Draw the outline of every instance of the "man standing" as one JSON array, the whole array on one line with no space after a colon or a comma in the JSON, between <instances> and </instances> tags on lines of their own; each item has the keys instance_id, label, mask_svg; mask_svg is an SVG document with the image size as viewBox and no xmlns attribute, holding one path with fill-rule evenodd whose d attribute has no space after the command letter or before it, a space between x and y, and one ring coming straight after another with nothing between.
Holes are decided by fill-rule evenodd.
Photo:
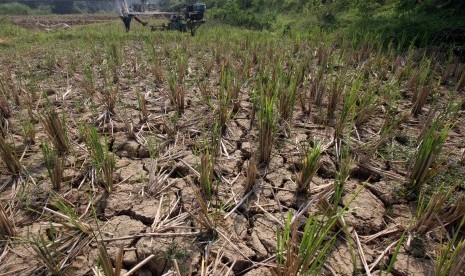
<instances>
[{"instance_id":1,"label":"man standing","mask_svg":"<svg viewBox=\"0 0 465 276\"><path fill-rule=\"evenodd\" d=\"M141 20L136 16L135 15L130 13L128 8L127 5L126 0L116 0L117 2L117 8L119 12L119 15L125 26L126 30L126 32L129 32L132 18L133 18L138 22L144 26L145 26L149 23Z\"/></svg>"}]
</instances>

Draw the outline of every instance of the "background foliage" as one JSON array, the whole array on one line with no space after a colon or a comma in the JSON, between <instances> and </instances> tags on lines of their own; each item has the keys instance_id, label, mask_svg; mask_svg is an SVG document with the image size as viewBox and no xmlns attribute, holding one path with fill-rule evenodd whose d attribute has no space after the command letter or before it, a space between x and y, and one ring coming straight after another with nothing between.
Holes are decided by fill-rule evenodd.
<instances>
[{"instance_id":1,"label":"background foliage","mask_svg":"<svg viewBox=\"0 0 465 276\"><path fill-rule=\"evenodd\" d=\"M410 45L413 40L417 46L436 42L444 29L452 29L465 28L465 1L458 0L324 0L202 0L207 6L207 19L245 28L271 31L279 34L298 35L303 32L333 32L337 35L364 36L368 34L375 35L384 40L387 44L392 42L406 46ZM47 0L43 1L39 4L25 0L20 4L16 3L0 4L0 14L32 14L59 13L63 14L80 13L115 12L114 1L69 1ZM179 11L189 2L197 2L192 0L160 0L156 3L161 11Z\"/></svg>"}]
</instances>

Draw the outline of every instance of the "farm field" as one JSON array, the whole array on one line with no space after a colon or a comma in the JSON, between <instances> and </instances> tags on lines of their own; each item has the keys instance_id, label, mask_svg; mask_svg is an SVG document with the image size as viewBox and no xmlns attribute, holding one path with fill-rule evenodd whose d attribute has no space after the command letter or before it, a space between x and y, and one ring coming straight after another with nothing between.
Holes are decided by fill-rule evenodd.
<instances>
[{"instance_id":1,"label":"farm field","mask_svg":"<svg viewBox=\"0 0 465 276\"><path fill-rule=\"evenodd\" d=\"M134 22L128 34L117 16L65 16L0 17L0 275L418 275L462 275L465 268L465 160L464 121L465 63L448 48L423 49L405 45L394 45L367 35L353 38L339 37L317 32L287 35L247 30L209 23L199 28L195 37L177 32L153 32ZM72 27L60 31L37 28L37 20L46 25L65 23Z\"/></svg>"},{"instance_id":2,"label":"farm field","mask_svg":"<svg viewBox=\"0 0 465 276\"><path fill-rule=\"evenodd\" d=\"M21 26L27 29L31 29L38 28L37 23L47 25L54 25L59 23L63 23L67 24L71 26L78 25L85 25L95 23L101 23L111 21L115 19L115 15L104 15L106 14L98 15L56 15L50 14L48 15L14 15L8 17L7 21L15 25Z\"/></svg>"}]
</instances>

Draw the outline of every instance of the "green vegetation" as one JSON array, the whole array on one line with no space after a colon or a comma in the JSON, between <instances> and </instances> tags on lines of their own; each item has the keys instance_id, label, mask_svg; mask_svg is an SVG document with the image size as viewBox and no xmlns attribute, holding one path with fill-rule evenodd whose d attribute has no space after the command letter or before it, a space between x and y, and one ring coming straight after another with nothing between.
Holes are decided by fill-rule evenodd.
<instances>
[{"instance_id":1,"label":"green vegetation","mask_svg":"<svg viewBox=\"0 0 465 276\"><path fill-rule=\"evenodd\" d=\"M299 191L305 192L309 189L311 181L313 177L319 168L320 164L319 163L321 155L321 150L322 152L321 146L319 142L315 142L314 146L311 150L309 146L304 146L302 153L302 170L298 178L297 182Z\"/></svg>"},{"instance_id":2,"label":"green vegetation","mask_svg":"<svg viewBox=\"0 0 465 276\"><path fill-rule=\"evenodd\" d=\"M209 9L209 17L233 25L256 29L265 29L275 31L280 33L297 35L301 32L312 32L320 29L333 32L337 35L348 35L356 37L360 42L367 33L373 39L378 39L388 43L392 41L404 48L414 42L418 45L425 45L433 41L439 42L443 39L447 39L446 34L438 33L441 29L452 28L465 28L465 20L463 16L464 2L459 0L448 1L436 0L423 1L407 0L394 0L378 1L374 0L360 1L337 0L331 1L303 1L297 0L275 1L245 1L241 0L219 1L209 1L204 1Z\"/></svg>"},{"instance_id":3,"label":"green vegetation","mask_svg":"<svg viewBox=\"0 0 465 276\"><path fill-rule=\"evenodd\" d=\"M57 249L58 245L53 240L49 243L44 236L39 235L38 237L29 237L30 247L33 249L40 260L48 270L54 275L60 276L65 275L61 272L59 263L60 253Z\"/></svg>"},{"instance_id":4,"label":"green vegetation","mask_svg":"<svg viewBox=\"0 0 465 276\"><path fill-rule=\"evenodd\" d=\"M43 1L21 1L21 3L12 1L11 3L0 3L0 15L32 15L61 14L93 13L114 11L114 1L78 1L80 2L57 0L45 0Z\"/></svg>"},{"instance_id":5,"label":"green vegetation","mask_svg":"<svg viewBox=\"0 0 465 276\"><path fill-rule=\"evenodd\" d=\"M296 224L291 224L292 214L287 213L284 229L281 231L278 227L277 242L277 246L276 250L277 254L276 260L277 266L277 275L290 275L294 276L301 275L310 275L320 273L323 268L326 259L329 252L333 247L336 240L336 235L334 235L327 241L327 237L340 217L340 213L324 221L318 221L317 217L313 216L309 217L306 223L301 237L298 236Z\"/></svg>"},{"instance_id":6,"label":"green vegetation","mask_svg":"<svg viewBox=\"0 0 465 276\"><path fill-rule=\"evenodd\" d=\"M459 241L459 231L457 231L449 242L440 245L440 249L437 255L436 261L435 274L438 275L458 275L464 272L465 266L465 262L463 261L463 257L465 253L465 240L463 239ZM464 225L465 221L465 216L460 223L459 228Z\"/></svg>"},{"instance_id":7,"label":"green vegetation","mask_svg":"<svg viewBox=\"0 0 465 276\"><path fill-rule=\"evenodd\" d=\"M63 175L63 168L64 164L63 157L60 157L60 155L52 149L46 143L42 143L42 150L44 157L44 162L47 169L48 175L52 183L52 186L55 191L60 191Z\"/></svg>"},{"instance_id":8,"label":"green vegetation","mask_svg":"<svg viewBox=\"0 0 465 276\"><path fill-rule=\"evenodd\" d=\"M91 154L92 164L97 173L100 177L99 179L106 192L111 193L113 186L113 175L115 168L115 160L113 154L109 151L107 138L105 137L103 145L102 144L100 135L97 132L95 127L90 127L84 131L86 131L86 143L88 147Z\"/></svg>"},{"instance_id":9,"label":"green vegetation","mask_svg":"<svg viewBox=\"0 0 465 276\"><path fill-rule=\"evenodd\" d=\"M441 126L442 121L440 116L438 116L431 126L424 134L421 138L421 143L413 160L414 164L411 171L410 178L410 188L413 190L418 192L425 181L432 177L432 172L439 170L432 167L439 152L441 152L442 147L450 131L450 126Z\"/></svg>"},{"instance_id":10,"label":"green vegetation","mask_svg":"<svg viewBox=\"0 0 465 276\"><path fill-rule=\"evenodd\" d=\"M270 162L276 129L276 115L274 111L275 107L274 106L274 97L271 95L266 95L262 91L261 99L262 99L260 103L258 120L259 120L258 126L259 130L259 148L258 146L259 157L258 161L263 164L267 164Z\"/></svg>"},{"instance_id":11,"label":"green vegetation","mask_svg":"<svg viewBox=\"0 0 465 276\"><path fill-rule=\"evenodd\" d=\"M16 3L18 2L14 2L12 3L6 3L0 4L0 15L32 15L45 14L49 14L53 11L52 10L51 6L47 5L42 5L36 8L32 8L24 4Z\"/></svg>"},{"instance_id":12,"label":"green vegetation","mask_svg":"<svg viewBox=\"0 0 465 276\"><path fill-rule=\"evenodd\" d=\"M463 268L463 223L465 212L463 184L464 143L463 138L465 65L452 44L439 47L431 43L433 36L415 41L427 47L417 47L407 29L392 36L377 29L380 16L396 14L401 27L431 13L426 2L399 7L399 1L372 2L242 1L210 1L212 17L230 24L208 21L194 37L178 32L152 32L136 24L127 34L118 18L97 24L75 25L65 30L45 31L20 27L0 20L0 188L0 270L6 273L72 275L73 270L110 275L124 273L162 275L166 273L212 275L214 271L238 275L272 273L280 275L333 274L337 275L402 274L404 269L413 269L427 262L430 268L455 274ZM452 0L447 8L434 0L433 11L452 14L450 20L458 20L454 9L464 6ZM317 12L306 18L294 16L300 13L309 15L311 9ZM420 255L418 248L428 248L428 252ZM350 261L341 268L340 258ZM408 258L416 265L404 264ZM374 10L369 18L362 15Z\"/></svg>"}]
</instances>

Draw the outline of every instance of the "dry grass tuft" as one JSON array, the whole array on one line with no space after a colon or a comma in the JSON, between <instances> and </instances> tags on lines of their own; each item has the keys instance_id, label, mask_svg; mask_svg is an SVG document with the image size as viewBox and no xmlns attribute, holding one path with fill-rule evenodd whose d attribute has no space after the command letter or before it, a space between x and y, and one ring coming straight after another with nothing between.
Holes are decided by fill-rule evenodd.
<instances>
[{"instance_id":1,"label":"dry grass tuft","mask_svg":"<svg viewBox=\"0 0 465 276\"><path fill-rule=\"evenodd\" d=\"M35 124L33 120L29 118L26 118L22 123L22 127L21 125L23 140L25 144L29 144L31 145L35 144L36 130Z\"/></svg>"},{"instance_id":2,"label":"dry grass tuft","mask_svg":"<svg viewBox=\"0 0 465 276\"><path fill-rule=\"evenodd\" d=\"M103 91L102 92L100 96L105 106L105 110L103 118L105 122L108 121L111 116L115 114L116 103L117 103L119 95L119 85L114 85L109 88L108 88Z\"/></svg>"},{"instance_id":3,"label":"dry grass tuft","mask_svg":"<svg viewBox=\"0 0 465 276\"><path fill-rule=\"evenodd\" d=\"M50 149L50 147L46 143L42 143L42 150L44 158L44 162L50 179L52 183L53 189L58 192L61 188L61 185L63 180L64 162L64 158L58 154L55 150Z\"/></svg>"},{"instance_id":4,"label":"dry grass tuft","mask_svg":"<svg viewBox=\"0 0 465 276\"><path fill-rule=\"evenodd\" d=\"M458 199L456 199L452 205L446 210L442 216L442 222L446 225L448 225L455 222L465 216L465 195L461 195Z\"/></svg>"},{"instance_id":5,"label":"dry grass tuft","mask_svg":"<svg viewBox=\"0 0 465 276\"><path fill-rule=\"evenodd\" d=\"M98 253L99 251L98 259L100 266L103 271L104 276L120 276L121 274L123 263L124 244L122 242L120 245L118 250L118 254L116 257L115 263L115 267L113 269L112 261L107 249L107 248L103 241L98 242Z\"/></svg>"},{"instance_id":6,"label":"dry grass tuft","mask_svg":"<svg viewBox=\"0 0 465 276\"><path fill-rule=\"evenodd\" d=\"M382 146L391 138L395 136L396 132L400 125L404 122L410 117L410 113L399 113L394 111L390 111L385 115L385 119L381 128L379 132L379 136L378 138L367 143L366 152L369 158Z\"/></svg>"},{"instance_id":7,"label":"dry grass tuft","mask_svg":"<svg viewBox=\"0 0 465 276\"><path fill-rule=\"evenodd\" d=\"M236 262L236 261L229 262L229 264L224 264L223 262L225 255L224 248L227 244L223 244L221 248L216 252L211 252L211 246L207 245L206 247L205 254L202 258L202 262L200 272L200 276L217 275L222 275L226 276L233 275L232 271ZM176 260L172 260L176 263L175 264L177 275L181 275Z\"/></svg>"},{"instance_id":8,"label":"dry grass tuft","mask_svg":"<svg viewBox=\"0 0 465 276\"><path fill-rule=\"evenodd\" d=\"M244 185L245 193L248 193L253 187L255 183L257 172L257 167L255 154L254 153L250 159L249 159L247 167L246 178Z\"/></svg>"},{"instance_id":9,"label":"dry grass tuft","mask_svg":"<svg viewBox=\"0 0 465 276\"><path fill-rule=\"evenodd\" d=\"M54 146L55 150L57 150L60 155L63 155L69 151L69 147L65 117L63 115L61 121L58 114L54 108L51 108L46 116L40 116L40 119L45 130L47 134L52 142Z\"/></svg>"},{"instance_id":10,"label":"dry grass tuft","mask_svg":"<svg viewBox=\"0 0 465 276\"><path fill-rule=\"evenodd\" d=\"M297 182L298 188L298 192L305 192L309 189L311 181L313 177L316 173L320 166L319 162L321 155L321 144L317 142L311 150L309 146L303 147L302 158L302 170L298 177Z\"/></svg>"},{"instance_id":11,"label":"dry grass tuft","mask_svg":"<svg viewBox=\"0 0 465 276\"><path fill-rule=\"evenodd\" d=\"M327 87L326 82L323 78L324 68L320 68L316 74L310 79L311 83L310 88L310 98L309 106L313 103L317 105L317 106L321 106L322 104L323 98L327 90Z\"/></svg>"},{"instance_id":12,"label":"dry grass tuft","mask_svg":"<svg viewBox=\"0 0 465 276\"><path fill-rule=\"evenodd\" d=\"M2 120L7 119L11 117L11 108L9 103L3 96L1 97L0 98L0 120Z\"/></svg>"},{"instance_id":13,"label":"dry grass tuft","mask_svg":"<svg viewBox=\"0 0 465 276\"><path fill-rule=\"evenodd\" d=\"M354 121L355 126L358 128L362 127L366 122L373 118L378 106L378 98L375 89L371 88L367 88L367 91L363 94L360 95L358 100L360 103L357 109Z\"/></svg>"},{"instance_id":14,"label":"dry grass tuft","mask_svg":"<svg viewBox=\"0 0 465 276\"><path fill-rule=\"evenodd\" d=\"M39 237L35 238L31 237L29 240L30 242L30 246L35 252L37 257L40 261L48 270L48 272L55 276L64 276L65 274L60 268L60 253L57 248L58 244L54 242L50 243L41 235L39 233Z\"/></svg>"},{"instance_id":15,"label":"dry grass tuft","mask_svg":"<svg viewBox=\"0 0 465 276\"><path fill-rule=\"evenodd\" d=\"M232 87L230 90L230 98L233 105L232 109L232 113L236 113L240 110L241 104L241 88L239 80L235 79L234 78Z\"/></svg>"},{"instance_id":16,"label":"dry grass tuft","mask_svg":"<svg viewBox=\"0 0 465 276\"><path fill-rule=\"evenodd\" d=\"M202 190L203 193L206 198L210 199L212 195L213 191L214 173L214 156L210 154L211 153L207 150L202 154L201 158L200 171L200 179L199 179Z\"/></svg>"},{"instance_id":17,"label":"dry grass tuft","mask_svg":"<svg viewBox=\"0 0 465 276\"><path fill-rule=\"evenodd\" d=\"M430 86L424 86L417 92L417 96L415 98L414 104L412 109L412 113L414 116L418 116L421 113L422 109L426 102L428 95L430 94L431 88Z\"/></svg>"},{"instance_id":18,"label":"dry grass tuft","mask_svg":"<svg viewBox=\"0 0 465 276\"><path fill-rule=\"evenodd\" d=\"M186 94L185 87L182 85L177 83L176 80L176 76L175 74L171 74L169 79L170 95L170 99L171 103L175 108L178 113L178 114L182 114L185 108L185 92Z\"/></svg>"},{"instance_id":19,"label":"dry grass tuft","mask_svg":"<svg viewBox=\"0 0 465 276\"><path fill-rule=\"evenodd\" d=\"M142 95L139 90L138 88L136 91L138 102L140 113L140 118L141 122L147 122L148 120L149 114L147 108L147 99L146 95Z\"/></svg>"},{"instance_id":20,"label":"dry grass tuft","mask_svg":"<svg viewBox=\"0 0 465 276\"><path fill-rule=\"evenodd\" d=\"M343 91L343 87L342 83L339 79L338 76L332 83L332 85L329 91L329 95L327 109L327 119L328 121L334 119L337 106L338 103L341 95L342 95Z\"/></svg>"},{"instance_id":21,"label":"dry grass tuft","mask_svg":"<svg viewBox=\"0 0 465 276\"><path fill-rule=\"evenodd\" d=\"M2 96L0 96L0 136L5 136L7 132L8 128L8 124L7 119L11 117L11 110L10 105L6 99Z\"/></svg>"},{"instance_id":22,"label":"dry grass tuft","mask_svg":"<svg viewBox=\"0 0 465 276\"><path fill-rule=\"evenodd\" d=\"M86 94L86 96L90 98L94 95L95 91L95 82L92 70L93 69L89 66L87 66L84 70L83 72L85 76L85 77L82 81L82 85Z\"/></svg>"},{"instance_id":23,"label":"dry grass tuft","mask_svg":"<svg viewBox=\"0 0 465 276\"><path fill-rule=\"evenodd\" d=\"M454 61L454 63L451 63L447 64L440 78L440 84L446 84L448 80L455 70L455 69L457 65Z\"/></svg>"},{"instance_id":24,"label":"dry grass tuft","mask_svg":"<svg viewBox=\"0 0 465 276\"><path fill-rule=\"evenodd\" d=\"M440 153L443 146L448 136L451 129L450 125L443 126L442 118L440 117L433 122L431 127L424 133L417 151L411 162L410 179L409 187L410 191L419 191L428 178L434 175L435 169L431 170L431 168Z\"/></svg>"},{"instance_id":25,"label":"dry grass tuft","mask_svg":"<svg viewBox=\"0 0 465 276\"><path fill-rule=\"evenodd\" d=\"M8 215L2 204L0 202L0 238L3 240L8 239L6 238L12 237L16 235L16 229L14 221L11 216L8 216Z\"/></svg>"},{"instance_id":26,"label":"dry grass tuft","mask_svg":"<svg viewBox=\"0 0 465 276\"><path fill-rule=\"evenodd\" d=\"M443 276L462 275L465 271L465 240L463 237L459 240L460 235L461 237L461 231L456 231L452 238L445 243L440 245L439 249L436 255L436 262L435 275L445 275ZM465 216L463 216L459 225L458 229L462 228L465 224Z\"/></svg>"},{"instance_id":27,"label":"dry grass tuft","mask_svg":"<svg viewBox=\"0 0 465 276\"><path fill-rule=\"evenodd\" d=\"M297 81L298 76L292 76L291 74L283 72L279 72L281 80L278 84L279 88L278 91L278 106L280 117L280 123L289 123L292 121L294 112L298 88L298 79Z\"/></svg>"},{"instance_id":28,"label":"dry grass tuft","mask_svg":"<svg viewBox=\"0 0 465 276\"><path fill-rule=\"evenodd\" d=\"M440 226L438 223L438 215L444 206L446 199L447 201L446 195L442 190L441 192L433 195L433 197L428 200L422 195L420 195L418 206L416 222L409 228L410 232L413 232L418 235L424 235L429 232Z\"/></svg>"},{"instance_id":29,"label":"dry grass tuft","mask_svg":"<svg viewBox=\"0 0 465 276\"><path fill-rule=\"evenodd\" d=\"M171 174L174 170L174 168L170 171L165 170L163 167L159 169L158 173L156 172L158 169L158 162L152 159L151 158L148 173L149 177L147 187L147 192L152 196L156 196L160 194L163 190L167 188L165 184Z\"/></svg>"},{"instance_id":30,"label":"dry grass tuft","mask_svg":"<svg viewBox=\"0 0 465 276\"><path fill-rule=\"evenodd\" d=\"M200 191L199 190L194 188L195 193L194 195L197 202L199 206L198 212L196 214L192 214L193 218L199 223L202 228L208 230L208 231L212 231L215 229L214 225L211 221L207 203L200 193Z\"/></svg>"},{"instance_id":31,"label":"dry grass tuft","mask_svg":"<svg viewBox=\"0 0 465 276\"><path fill-rule=\"evenodd\" d=\"M163 68L160 62L154 62L152 72L154 76L155 83L158 85L160 85L163 83L164 79Z\"/></svg>"},{"instance_id":32,"label":"dry grass tuft","mask_svg":"<svg viewBox=\"0 0 465 276\"><path fill-rule=\"evenodd\" d=\"M457 83L456 90L458 92L462 91L465 87L465 70L463 70L463 71L460 78Z\"/></svg>"},{"instance_id":33,"label":"dry grass tuft","mask_svg":"<svg viewBox=\"0 0 465 276\"><path fill-rule=\"evenodd\" d=\"M452 248L451 256L448 261L449 261L449 265L448 269L449 271L448 275L462 275L465 271L465 239L459 242L456 246Z\"/></svg>"},{"instance_id":34,"label":"dry grass tuft","mask_svg":"<svg viewBox=\"0 0 465 276\"><path fill-rule=\"evenodd\" d=\"M276 129L276 120L274 112L274 102L273 98L270 98L263 95L262 101L259 107L259 126L258 124L259 132L259 163L266 164L270 163L271 157L271 153L273 145L274 137Z\"/></svg>"},{"instance_id":35,"label":"dry grass tuft","mask_svg":"<svg viewBox=\"0 0 465 276\"><path fill-rule=\"evenodd\" d=\"M14 176L18 176L20 175L22 171L22 167L19 160L16 156L11 149L10 145L7 144L4 138L0 137L0 155L3 161L4 162L9 173Z\"/></svg>"},{"instance_id":36,"label":"dry grass tuft","mask_svg":"<svg viewBox=\"0 0 465 276\"><path fill-rule=\"evenodd\" d=\"M451 206L447 207L447 203L451 200L452 195L456 192L456 186L446 190L443 184L439 190L428 199L424 194L420 194L418 203L415 223L410 227L409 231L419 235L424 235L436 229L444 227L465 217L465 203L461 200L465 199L463 195Z\"/></svg>"},{"instance_id":37,"label":"dry grass tuft","mask_svg":"<svg viewBox=\"0 0 465 276\"><path fill-rule=\"evenodd\" d=\"M108 194L113 190L113 186L114 182L113 177L115 169L115 158L108 148L108 142L106 136L104 139L104 144L102 145L100 136L97 132L96 127L89 127L87 130L86 142L90 151L91 157L95 170L100 173L101 177L101 184Z\"/></svg>"}]
</instances>

